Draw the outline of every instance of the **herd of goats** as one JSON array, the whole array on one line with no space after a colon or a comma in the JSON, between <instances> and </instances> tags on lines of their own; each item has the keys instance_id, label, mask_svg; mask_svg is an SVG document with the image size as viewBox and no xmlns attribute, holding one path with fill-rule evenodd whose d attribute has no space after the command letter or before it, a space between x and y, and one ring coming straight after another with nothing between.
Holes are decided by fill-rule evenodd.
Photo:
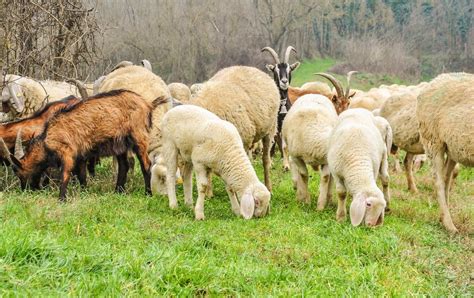
<instances>
[{"instance_id":1,"label":"herd of goats","mask_svg":"<svg viewBox=\"0 0 474 298\"><path fill-rule=\"evenodd\" d=\"M404 163L409 191L418 192L413 177L414 160L425 153L432 161L442 222L449 232L456 232L448 207L449 188L458 164L474 166L474 75L465 73L447 73L415 86L383 85L366 92L350 88L351 77L355 72L348 72L346 88L331 74L316 73L332 83L333 89L323 82L309 82L298 88L290 86L292 72L300 66L299 62L289 64L290 54L296 51L291 46L286 50L283 62L272 48L266 47L261 51L270 53L275 63L266 65L273 78L255 67L235 66L223 68L207 81L189 87L181 83L167 84L153 72L150 63L144 59L139 66L127 61L120 62L110 73L87 85L74 79L66 82L42 81L11 74L4 75L0 132L0 160L11 167L20 181L21 188L40 189L48 184L51 170L59 169L60 201L66 200L67 184L74 175L83 187L87 182L87 172L92 175L101 157L113 156L117 167L116 192L124 192L128 171L134 162L133 152L139 160L147 194L158 193L168 195L170 208L178 208L175 190L177 179L183 179L185 205L193 206L192 189L193 171L196 177L198 196L194 210L196 219L204 220L204 200L212 194L211 174L219 175L224 181L234 214L248 219L265 216L269 211L272 186L270 176L272 145L281 148L284 168L290 169L298 200L309 204L308 165L321 173L317 210L322 210L331 198L333 182L338 196L337 220L342 221L346 216L346 193L351 194L350 219L354 227L364 223L369 226L381 225L390 202L388 155L400 149L406 151ZM260 145L262 154L265 183L260 182L250 160ZM381 179L382 191L377 185L377 177Z\"/></svg>"}]
</instances>

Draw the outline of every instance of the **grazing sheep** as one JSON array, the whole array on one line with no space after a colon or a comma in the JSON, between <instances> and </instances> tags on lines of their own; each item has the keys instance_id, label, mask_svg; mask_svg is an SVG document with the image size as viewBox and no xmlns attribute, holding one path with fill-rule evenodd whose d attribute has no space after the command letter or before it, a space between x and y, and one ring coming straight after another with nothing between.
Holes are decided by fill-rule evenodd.
<instances>
[{"instance_id":1,"label":"grazing sheep","mask_svg":"<svg viewBox=\"0 0 474 298\"><path fill-rule=\"evenodd\" d=\"M416 115L416 95L412 92L402 92L394 95L387 99L387 100L380 109L380 116L384 117L389 122L393 132L393 147L392 151L396 151L399 148L407 152L404 161L405 172L407 177L408 189L412 192L416 193L418 191L414 181L413 170L413 162L416 154L424 154L424 148L420 141L420 137L418 129L419 124Z\"/></svg>"},{"instance_id":2,"label":"grazing sheep","mask_svg":"<svg viewBox=\"0 0 474 298\"><path fill-rule=\"evenodd\" d=\"M326 96L312 94L301 97L292 107L284 120L282 132L284 141L287 147L290 158L290 167L292 174L294 183L297 188L297 199L306 203L310 203L310 194L308 191L308 173L306 165L307 163L316 171L321 164L320 194L318 200L318 210L323 210L326 204L327 200L331 198L331 178L327 162L327 156L329 140L332 130L337 122L337 114L333 104Z\"/></svg>"},{"instance_id":3,"label":"grazing sheep","mask_svg":"<svg viewBox=\"0 0 474 298\"><path fill-rule=\"evenodd\" d=\"M136 93L145 99L148 103L152 103L156 98L163 97L169 100L170 96L169 91L167 86L161 78L145 68L140 66L131 65L131 66L122 67L108 74L102 81L100 85L99 92L109 92L109 91L122 89L131 91ZM160 138L161 140L160 124L162 117L170 107L170 104L163 104L153 110L152 117L152 128L150 134L150 143L148 148L151 160L153 161L158 156L161 145Z\"/></svg>"},{"instance_id":4,"label":"grazing sheep","mask_svg":"<svg viewBox=\"0 0 474 298\"><path fill-rule=\"evenodd\" d=\"M32 140L25 155L21 147L15 149L15 155L5 156L10 162L24 189L28 180L33 179L44 171L48 166L60 164L62 173L61 177L60 200L65 202L67 187L71 173L78 159L85 158L91 154L102 156L116 155L119 162L119 172L117 178L116 191L123 192L128 170L127 151L132 149L136 154L140 162L145 183L146 192L151 194L150 183L150 161L147 154L147 149L149 141L149 129L151 125L151 114L153 107L137 94L132 92L121 90L116 90L110 92L97 95L60 111L47 121L43 132ZM4 156L8 150L4 142L0 139ZM158 105L159 101L155 101L154 106ZM81 170L85 171L85 167Z\"/></svg>"},{"instance_id":5,"label":"grazing sheep","mask_svg":"<svg viewBox=\"0 0 474 298\"><path fill-rule=\"evenodd\" d=\"M190 103L207 109L221 118L234 124L239 132L245 148L249 150L253 144L261 140L263 141L263 161L265 184L270 191L271 189L270 172L271 163L270 156L270 145L276 130L278 109L279 107L279 93L275 84L269 76L256 68L244 66L232 66L221 70L215 74L212 78L203 85L199 93L192 99Z\"/></svg>"},{"instance_id":6,"label":"grazing sheep","mask_svg":"<svg viewBox=\"0 0 474 298\"><path fill-rule=\"evenodd\" d=\"M6 75L4 86L2 90L2 107L5 114L3 115L4 121L9 121L30 116L50 102L60 100L70 95L77 96L81 96L78 88L68 83L48 80L46 81L39 81L31 78L14 75Z\"/></svg>"},{"instance_id":7,"label":"grazing sheep","mask_svg":"<svg viewBox=\"0 0 474 298\"><path fill-rule=\"evenodd\" d=\"M387 121L380 117L374 117L369 111L362 109L351 109L340 114L337 124L333 131L329 141L328 160L330 171L335 181L338 198L337 219L340 221L344 219L346 214L345 200L347 191L352 195L353 199L350 210L351 225L358 226L364 218L367 225L372 226L383 224L385 209L389 205L390 197L388 185L389 181L388 166L388 151L391 145L391 130ZM382 181L383 193L377 186L376 182L379 172Z\"/></svg>"},{"instance_id":8,"label":"grazing sheep","mask_svg":"<svg viewBox=\"0 0 474 298\"><path fill-rule=\"evenodd\" d=\"M449 210L448 203L450 183L456 162L467 166L474 166L474 120L474 75L463 73L442 74L434 79L419 95L417 101L416 115L418 119L421 141L428 156L432 161L436 179L437 196L441 211L441 219L443 224L449 232L456 233L457 229L454 225Z\"/></svg>"},{"instance_id":9,"label":"grazing sheep","mask_svg":"<svg viewBox=\"0 0 474 298\"><path fill-rule=\"evenodd\" d=\"M204 83L196 83L192 85L191 84L190 89L191 95L192 97L196 95L202 88Z\"/></svg>"},{"instance_id":10,"label":"grazing sheep","mask_svg":"<svg viewBox=\"0 0 474 298\"><path fill-rule=\"evenodd\" d=\"M191 99L191 92L190 90L185 84L181 83L172 83L167 86L172 97L178 100L179 102L184 103L188 103Z\"/></svg>"},{"instance_id":11,"label":"grazing sheep","mask_svg":"<svg viewBox=\"0 0 474 298\"><path fill-rule=\"evenodd\" d=\"M233 212L237 215L241 215L246 219L263 216L268 212L270 200L270 193L267 189L259 180L248 158L238 131L233 124L200 107L189 105L180 105L167 112L162 121L163 151L163 157L166 162L167 174L167 185L170 208L177 208L177 202L175 188L178 156L183 163L183 179L185 198L185 203L189 206L193 205L192 192L192 170L195 170L198 189L198 197L195 208L195 219L204 220L204 200L209 186L208 176L212 171L224 180L231 203Z\"/></svg>"}]
</instances>

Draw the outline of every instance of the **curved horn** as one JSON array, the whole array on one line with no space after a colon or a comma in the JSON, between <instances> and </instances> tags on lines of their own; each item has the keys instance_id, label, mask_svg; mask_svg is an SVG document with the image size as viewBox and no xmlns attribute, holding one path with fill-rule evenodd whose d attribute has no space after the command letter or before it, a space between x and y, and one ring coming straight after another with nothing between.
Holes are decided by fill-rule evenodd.
<instances>
[{"instance_id":1,"label":"curved horn","mask_svg":"<svg viewBox=\"0 0 474 298\"><path fill-rule=\"evenodd\" d=\"M291 51L295 52L295 54L297 53L294 47L290 46L289 46L286 51L285 56L284 63L289 63L289 59L290 57Z\"/></svg>"},{"instance_id":2,"label":"curved horn","mask_svg":"<svg viewBox=\"0 0 474 298\"><path fill-rule=\"evenodd\" d=\"M278 57L278 54L270 47L265 47L261 49L261 52L267 51L271 54L274 59L275 63L278 64L280 63L280 61Z\"/></svg>"},{"instance_id":3,"label":"curved horn","mask_svg":"<svg viewBox=\"0 0 474 298\"><path fill-rule=\"evenodd\" d=\"M336 90L338 98L340 98L344 97L344 92L340 82L335 78L331 75L326 73L315 73L313 74L321 76L329 80L334 86Z\"/></svg>"},{"instance_id":4,"label":"curved horn","mask_svg":"<svg viewBox=\"0 0 474 298\"><path fill-rule=\"evenodd\" d=\"M349 73L348 71L347 78L347 84L345 96L348 98L350 94L349 95L350 91L350 84L352 75L358 73L358 71L350 71Z\"/></svg>"},{"instance_id":5,"label":"curved horn","mask_svg":"<svg viewBox=\"0 0 474 298\"><path fill-rule=\"evenodd\" d=\"M149 61L145 59L141 61L141 65L145 68L152 72L152 66L150 62L151 61Z\"/></svg>"},{"instance_id":6,"label":"curved horn","mask_svg":"<svg viewBox=\"0 0 474 298\"><path fill-rule=\"evenodd\" d=\"M120 68L133 65L133 63L129 61L123 61L119 62L116 66L115 64L115 67L111 70L114 71Z\"/></svg>"},{"instance_id":7,"label":"curved horn","mask_svg":"<svg viewBox=\"0 0 474 298\"><path fill-rule=\"evenodd\" d=\"M23 112L24 108L24 102L18 98L14 88L12 84L14 83L8 83L7 87L9 92L11 96L11 102L13 105L16 111L19 113Z\"/></svg>"},{"instance_id":8,"label":"curved horn","mask_svg":"<svg viewBox=\"0 0 474 298\"><path fill-rule=\"evenodd\" d=\"M22 128L20 128L17 133L17 135L15 143L15 147L14 156L19 160L24 156L24 152L22 142Z\"/></svg>"},{"instance_id":9,"label":"curved horn","mask_svg":"<svg viewBox=\"0 0 474 298\"><path fill-rule=\"evenodd\" d=\"M81 96L82 100L87 99L88 97L87 89L85 85L80 81L76 79L68 79L67 82L72 84L76 86Z\"/></svg>"},{"instance_id":10,"label":"curved horn","mask_svg":"<svg viewBox=\"0 0 474 298\"><path fill-rule=\"evenodd\" d=\"M10 156L10 152L7 145L6 144L3 139L3 138L0 137L0 157L2 157L8 160L10 163L11 164L13 163Z\"/></svg>"}]
</instances>

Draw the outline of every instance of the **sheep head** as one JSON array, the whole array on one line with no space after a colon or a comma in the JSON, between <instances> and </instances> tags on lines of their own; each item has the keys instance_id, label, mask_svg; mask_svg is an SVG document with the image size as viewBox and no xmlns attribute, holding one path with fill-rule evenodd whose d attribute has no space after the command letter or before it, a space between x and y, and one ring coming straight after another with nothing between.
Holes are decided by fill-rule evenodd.
<instances>
[{"instance_id":1,"label":"sheep head","mask_svg":"<svg viewBox=\"0 0 474 298\"><path fill-rule=\"evenodd\" d=\"M250 219L253 217L262 217L266 215L269 211L270 207L270 201L271 195L265 185L260 182L247 188L242 195L240 201L240 211L242 216L246 219Z\"/></svg>"},{"instance_id":2,"label":"sheep head","mask_svg":"<svg viewBox=\"0 0 474 298\"><path fill-rule=\"evenodd\" d=\"M350 84L351 78L353 74L357 73L357 71L350 71L347 75L347 86L345 91L341 83L333 76L329 74L325 73L314 73L327 79L332 83L336 90L336 93L331 100L332 100L338 114L348 109L350 100L355 94L350 92Z\"/></svg>"},{"instance_id":3,"label":"sheep head","mask_svg":"<svg viewBox=\"0 0 474 298\"><path fill-rule=\"evenodd\" d=\"M365 218L365 224L370 227L374 227L383 224L386 202L384 198L382 192L375 195L369 195L365 193L357 193L354 197L350 207L350 214L351 222L353 226L359 226Z\"/></svg>"}]
</instances>

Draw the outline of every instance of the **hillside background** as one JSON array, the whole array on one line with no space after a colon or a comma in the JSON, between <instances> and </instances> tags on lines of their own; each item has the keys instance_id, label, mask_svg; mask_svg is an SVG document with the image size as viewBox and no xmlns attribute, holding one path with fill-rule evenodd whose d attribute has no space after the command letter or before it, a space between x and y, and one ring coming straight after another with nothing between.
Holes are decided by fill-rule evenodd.
<instances>
[{"instance_id":1,"label":"hillside background","mask_svg":"<svg viewBox=\"0 0 474 298\"><path fill-rule=\"evenodd\" d=\"M177 81L192 83L205 80L222 67L238 64L262 67L269 57L260 53L261 47L270 46L282 54L288 45L293 45L298 51L297 60L327 59L337 61L332 71L340 73L353 69L369 73L397 76L403 80L417 81L430 78L441 72L456 71L474 72L473 0L319 0L309 1L272 0L220 1L216 0L198 1L178 0L168 1L146 0L57 0L53 1L31 0L0 0L0 38L2 45L0 56L8 71L43 78L77 77L84 80L92 80L110 69L117 62L123 60L139 61L145 58L151 61L155 71L168 82Z\"/></svg>"}]
</instances>

